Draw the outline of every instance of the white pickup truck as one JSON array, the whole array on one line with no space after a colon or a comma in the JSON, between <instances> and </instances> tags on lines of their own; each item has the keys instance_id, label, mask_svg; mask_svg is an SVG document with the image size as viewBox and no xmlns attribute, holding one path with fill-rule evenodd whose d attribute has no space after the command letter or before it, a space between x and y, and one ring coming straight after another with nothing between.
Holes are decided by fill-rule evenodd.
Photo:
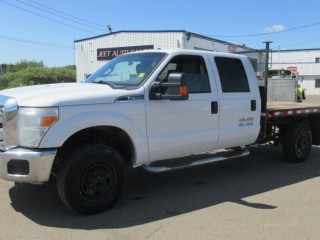
<instances>
[{"instance_id":1,"label":"white pickup truck","mask_svg":"<svg viewBox=\"0 0 320 240\"><path fill-rule=\"evenodd\" d=\"M300 162L306 160L311 150L312 145L320 145L320 106L297 103L283 103L267 102L260 93L257 78L248 58L240 55L188 50L159 50L131 53L120 56L112 60L82 83L54 84L24 87L0 91L0 178L11 181L37 184L49 181L50 176L56 176L58 194L66 205L77 212L84 214L94 214L110 208L118 199L125 181L127 167L141 167L152 172L160 172L200 165L231 158L247 156L249 154L248 145L269 143L283 146L284 155L290 162Z\"/></svg>"}]
</instances>

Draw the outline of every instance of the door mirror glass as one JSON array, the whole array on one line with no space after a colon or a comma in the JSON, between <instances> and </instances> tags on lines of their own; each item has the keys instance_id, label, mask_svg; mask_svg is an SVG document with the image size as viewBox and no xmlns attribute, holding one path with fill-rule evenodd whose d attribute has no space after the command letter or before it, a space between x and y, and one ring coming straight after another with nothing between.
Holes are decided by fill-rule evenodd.
<instances>
[{"instance_id":1,"label":"door mirror glass","mask_svg":"<svg viewBox=\"0 0 320 240\"><path fill-rule=\"evenodd\" d=\"M157 81L152 84L150 91L150 100L160 100L164 99L171 100L187 100L189 95L189 93L187 83L187 79L186 74L182 73L170 73L168 77L168 81L164 82L159 82Z\"/></svg>"}]
</instances>

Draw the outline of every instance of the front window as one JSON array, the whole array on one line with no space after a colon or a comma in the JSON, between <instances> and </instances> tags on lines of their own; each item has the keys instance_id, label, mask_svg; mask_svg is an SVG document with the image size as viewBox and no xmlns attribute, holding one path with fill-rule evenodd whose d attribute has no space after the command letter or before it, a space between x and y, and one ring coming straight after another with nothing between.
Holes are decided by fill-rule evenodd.
<instances>
[{"instance_id":1,"label":"front window","mask_svg":"<svg viewBox=\"0 0 320 240\"><path fill-rule=\"evenodd\" d=\"M162 60L165 56L165 53L146 52L144 53L128 54L119 56L108 63L96 72L87 78L85 82L90 83L98 83L107 84L115 88L137 87L142 84Z\"/></svg>"},{"instance_id":2,"label":"front window","mask_svg":"<svg viewBox=\"0 0 320 240\"><path fill-rule=\"evenodd\" d=\"M199 93L210 93L210 87L208 74L205 63L204 59L200 56L195 56L181 55L183 56L178 56L172 59L163 70L158 77L158 81L163 82L168 81L169 73L185 73L186 75L189 91L190 94Z\"/></svg>"}]
</instances>

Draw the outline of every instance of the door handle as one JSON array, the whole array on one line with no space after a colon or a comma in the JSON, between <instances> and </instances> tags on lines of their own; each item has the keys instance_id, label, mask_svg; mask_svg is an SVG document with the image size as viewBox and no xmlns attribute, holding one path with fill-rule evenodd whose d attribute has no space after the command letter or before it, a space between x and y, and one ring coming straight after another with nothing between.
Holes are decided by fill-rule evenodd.
<instances>
[{"instance_id":1,"label":"door handle","mask_svg":"<svg viewBox=\"0 0 320 240\"><path fill-rule=\"evenodd\" d=\"M251 100L251 111L256 111L256 100Z\"/></svg>"},{"instance_id":2,"label":"door handle","mask_svg":"<svg viewBox=\"0 0 320 240\"><path fill-rule=\"evenodd\" d=\"M217 101L213 101L212 103L211 101L211 114L217 114L218 112L218 102Z\"/></svg>"}]
</instances>

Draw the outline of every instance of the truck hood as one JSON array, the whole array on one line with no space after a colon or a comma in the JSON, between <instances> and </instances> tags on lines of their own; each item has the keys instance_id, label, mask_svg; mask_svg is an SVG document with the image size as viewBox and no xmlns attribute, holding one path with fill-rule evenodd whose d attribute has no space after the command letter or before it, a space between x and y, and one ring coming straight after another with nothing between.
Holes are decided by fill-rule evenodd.
<instances>
[{"instance_id":1,"label":"truck hood","mask_svg":"<svg viewBox=\"0 0 320 240\"><path fill-rule=\"evenodd\" d=\"M114 89L107 85L102 84L86 83L64 83L62 84L56 84L40 85L16 88L0 91L0 95L3 95L15 98L19 106L37 107L60 106L75 105L88 104L111 103L121 96L136 95L137 90Z\"/></svg>"}]
</instances>

